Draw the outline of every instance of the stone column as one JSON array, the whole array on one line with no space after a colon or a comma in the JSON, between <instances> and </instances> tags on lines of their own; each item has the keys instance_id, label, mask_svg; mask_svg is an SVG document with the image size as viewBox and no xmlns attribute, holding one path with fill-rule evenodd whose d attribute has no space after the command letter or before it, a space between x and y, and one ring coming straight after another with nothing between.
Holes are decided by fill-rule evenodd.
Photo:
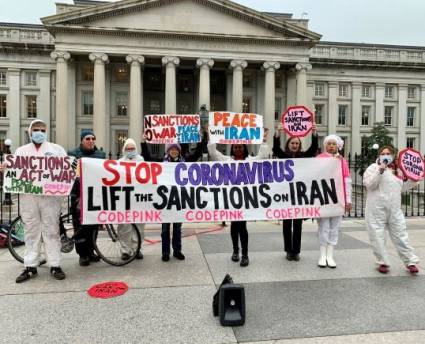
<instances>
[{"instance_id":1,"label":"stone column","mask_svg":"<svg viewBox=\"0 0 425 344\"><path fill-rule=\"evenodd\" d=\"M99 149L103 149L107 153L107 146L109 146L106 141L106 120L105 116L106 106L106 98L105 75L105 65L108 61L108 56L103 53L91 53L89 56L90 61L94 62L94 73L93 96L93 130L96 136L96 144Z\"/></svg>"},{"instance_id":2,"label":"stone column","mask_svg":"<svg viewBox=\"0 0 425 344\"><path fill-rule=\"evenodd\" d=\"M328 123L328 134L336 134L336 127L338 116L337 99L338 83L333 81L329 82L328 83L328 97L329 101L328 112L328 119L327 117Z\"/></svg>"},{"instance_id":3,"label":"stone column","mask_svg":"<svg viewBox=\"0 0 425 344\"><path fill-rule=\"evenodd\" d=\"M199 79L199 99L198 110L201 105L205 104L207 109L210 110L210 69L214 66L214 61L211 59L205 59L201 58L196 61L196 66L200 68Z\"/></svg>"},{"instance_id":4,"label":"stone column","mask_svg":"<svg viewBox=\"0 0 425 344\"><path fill-rule=\"evenodd\" d=\"M312 68L311 64L305 63L300 63L296 64L295 68L297 72L296 77L297 83L297 105L303 105L307 106L307 71L312 69Z\"/></svg>"},{"instance_id":5,"label":"stone column","mask_svg":"<svg viewBox=\"0 0 425 344\"><path fill-rule=\"evenodd\" d=\"M76 67L75 62L69 62L68 65L68 88L67 86L68 92L68 131L68 148L72 149L77 145L79 145L80 141L79 133L76 134L77 129L76 126Z\"/></svg>"},{"instance_id":6,"label":"stone column","mask_svg":"<svg viewBox=\"0 0 425 344\"><path fill-rule=\"evenodd\" d=\"M70 148L68 145L69 142L68 137L69 128L68 125L68 61L71 57L68 52L60 51L54 51L51 53L51 57L56 60L57 65L56 70L56 143L64 147L65 149Z\"/></svg>"},{"instance_id":7,"label":"stone column","mask_svg":"<svg viewBox=\"0 0 425 344\"><path fill-rule=\"evenodd\" d=\"M397 145L400 150L406 148L406 129L407 107L407 84L399 84L398 91L399 89L398 96L398 122L397 120L398 128Z\"/></svg>"},{"instance_id":8,"label":"stone column","mask_svg":"<svg viewBox=\"0 0 425 344\"><path fill-rule=\"evenodd\" d=\"M131 63L130 78L129 105L129 130L128 134L130 138L133 138L136 142L140 142L142 137L143 129L143 82L142 67L145 61L144 57L139 55L127 55L126 60L130 65Z\"/></svg>"},{"instance_id":9,"label":"stone column","mask_svg":"<svg viewBox=\"0 0 425 344\"><path fill-rule=\"evenodd\" d=\"M297 87L296 76L296 72L295 68L289 68L287 72L287 78L286 99L287 97L286 107L292 106L297 104Z\"/></svg>"},{"instance_id":10,"label":"stone column","mask_svg":"<svg viewBox=\"0 0 425 344\"><path fill-rule=\"evenodd\" d=\"M425 84L421 84L421 95L420 100L421 98L420 109L420 125L419 123L420 129L420 150L424 155L425 153Z\"/></svg>"},{"instance_id":11,"label":"stone column","mask_svg":"<svg viewBox=\"0 0 425 344\"><path fill-rule=\"evenodd\" d=\"M375 122L384 122L384 102L385 88L385 84L383 83L376 83L375 88ZM370 123L371 126L374 123Z\"/></svg>"},{"instance_id":12,"label":"stone column","mask_svg":"<svg viewBox=\"0 0 425 344\"><path fill-rule=\"evenodd\" d=\"M170 56L166 56L162 58L162 65L166 67L166 78L165 101L165 112L168 114L172 113L176 113L176 68L180 63L180 59L177 57Z\"/></svg>"},{"instance_id":13,"label":"stone column","mask_svg":"<svg viewBox=\"0 0 425 344\"><path fill-rule=\"evenodd\" d=\"M273 142L274 128L274 124L275 102L275 71L280 68L279 62L265 61L262 66L265 72L264 102L264 127L269 129L268 142L271 146Z\"/></svg>"},{"instance_id":14,"label":"stone column","mask_svg":"<svg viewBox=\"0 0 425 344\"><path fill-rule=\"evenodd\" d=\"M232 60L230 63L230 67L233 71L232 94L232 107L231 111L236 112L242 112L243 108L242 106L243 98L243 71L248 65L247 61L243 60Z\"/></svg>"},{"instance_id":15,"label":"stone column","mask_svg":"<svg viewBox=\"0 0 425 344\"><path fill-rule=\"evenodd\" d=\"M7 115L9 119L9 125L8 136L12 141L12 146L11 148L12 152L23 143L20 136L21 130L20 126L21 110L20 79L20 69L8 68L8 74L9 90L7 98Z\"/></svg>"},{"instance_id":16,"label":"stone column","mask_svg":"<svg viewBox=\"0 0 425 344\"><path fill-rule=\"evenodd\" d=\"M360 134L361 114L361 105L360 101L362 85L360 82L352 82L352 104L351 109L352 107L351 128L351 154L361 154L361 138Z\"/></svg>"},{"instance_id":17,"label":"stone column","mask_svg":"<svg viewBox=\"0 0 425 344\"><path fill-rule=\"evenodd\" d=\"M51 70L39 70L39 81L40 90L38 102L39 109L38 110L38 118L42 119L46 124L48 132L48 136L51 140L51 135L50 126L51 122L50 99L51 92L50 91L51 87L50 84Z\"/></svg>"}]
</instances>

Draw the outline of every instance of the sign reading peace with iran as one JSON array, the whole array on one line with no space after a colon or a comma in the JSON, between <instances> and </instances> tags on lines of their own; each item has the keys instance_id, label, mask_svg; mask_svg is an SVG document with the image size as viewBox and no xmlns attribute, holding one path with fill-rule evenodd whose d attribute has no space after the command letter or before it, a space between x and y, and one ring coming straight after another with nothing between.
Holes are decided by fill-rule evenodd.
<instances>
[{"instance_id":1,"label":"sign reading peace with iran","mask_svg":"<svg viewBox=\"0 0 425 344\"><path fill-rule=\"evenodd\" d=\"M425 175L425 162L420 152L410 148L402 150L399 154L399 165L401 169L407 178L414 181L418 181L422 179Z\"/></svg>"},{"instance_id":2,"label":"sign reading peace with iran","mask_svg":"<svg viewBox=\"0 0 425 344\"><path fill-rule=\"evenodd\" d=\"M312 129L314 121L314 114L308 109L304 106L290 106L283 115L281 121L284 127L285 132L292 137L303 137L307 135Z\"/></svg>"}]
</instances>

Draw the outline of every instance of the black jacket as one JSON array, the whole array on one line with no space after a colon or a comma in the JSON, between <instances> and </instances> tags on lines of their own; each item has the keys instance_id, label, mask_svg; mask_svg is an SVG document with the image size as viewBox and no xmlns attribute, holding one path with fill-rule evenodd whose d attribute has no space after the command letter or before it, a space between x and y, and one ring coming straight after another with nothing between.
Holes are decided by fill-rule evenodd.
<instances>
[{"instance_id":1,"label":"black jacket","mask_svg":"<svg viewBox=\"0 0 425 344\"><path fill-rule=\"evenodd\" d=\"M313 133L312 138L312 142L310 146L306 151L302 151L294 153L288 152L281 149L280 144L280 137L275 137L274 135L273 150L273 154L278 158L282 159L301 158L305 158L312 157L316 156L318 148L318 135Z\"/></svg>"}]
</instances>

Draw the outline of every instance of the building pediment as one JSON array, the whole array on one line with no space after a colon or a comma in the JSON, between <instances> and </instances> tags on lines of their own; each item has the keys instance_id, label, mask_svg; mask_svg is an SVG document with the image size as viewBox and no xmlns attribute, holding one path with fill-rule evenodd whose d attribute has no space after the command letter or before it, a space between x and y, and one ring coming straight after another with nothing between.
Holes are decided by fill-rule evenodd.
<instances>
[{"instance_id":1,"label":"building pediment","mask_svg":"<svg viewBox=\"0 0 425 344\"><path fill-rule=\"evenodd\" d=\"M102 32L109 34L126 32L131 33L159 33L174 34L182 36L186 34L190 36L197 35L205 37L251 38L269 40L298 42L306 44L314 44L320 39L320 35L291 23L279 20L267 15L227 0L122 0L122 1L83 8L43 18L42 22L53 35L57 32L80 30Z\"/></svg>"}]
</instances>

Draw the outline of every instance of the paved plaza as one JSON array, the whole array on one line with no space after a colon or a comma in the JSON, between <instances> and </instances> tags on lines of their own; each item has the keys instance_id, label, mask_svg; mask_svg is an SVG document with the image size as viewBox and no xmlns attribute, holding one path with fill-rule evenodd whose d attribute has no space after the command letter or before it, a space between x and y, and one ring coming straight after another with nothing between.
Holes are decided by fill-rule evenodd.
<instances>
[{"instance_id":1,"label":"paved plaza","mask_svg":"<svg viewBox=\"0 0 425 344\"><path fill-rule=\"evenodd\" d=\"M68 278L64 281L52 280L46 267L40 267L38 277L20 285L14 283L22 267L10 255L7 249L0 249L0 301L2 306L0 343L209 343L213 344L248 343L310 344L317 343L342 344L359 343L425 343L425 274L421 272L417 277L410 277L390 243L392 261L391 272L384 276L376 271L363 220L346 219L343 226L335 256L338 268L317 268L318 248L316 224L309 220L304 222L301 262L289 262L284 257L281 224L276 222L253 222L248 224L250 247L250 265L244 269L229 259L232 251L229 228L213 224L184 224L183 251L187 259L182 262L172 258L167 264L161 260L160 225L147 225L143 260L135 261L124 267L112 267L102 262L80 267L75 253L65 254L63 266ZM211 304L213 294L226 273L230 273L236 283L241 283L245 286L247 312L245 325L241 327L222 327L212 313ZM121 297L110 299L95 299L88 296L87 289L94 284L105 281L125 281L129 286L129 291ZM425 218L408 219L410 239L420 257L425 258Z\"/></svg>"}]
</instances>

